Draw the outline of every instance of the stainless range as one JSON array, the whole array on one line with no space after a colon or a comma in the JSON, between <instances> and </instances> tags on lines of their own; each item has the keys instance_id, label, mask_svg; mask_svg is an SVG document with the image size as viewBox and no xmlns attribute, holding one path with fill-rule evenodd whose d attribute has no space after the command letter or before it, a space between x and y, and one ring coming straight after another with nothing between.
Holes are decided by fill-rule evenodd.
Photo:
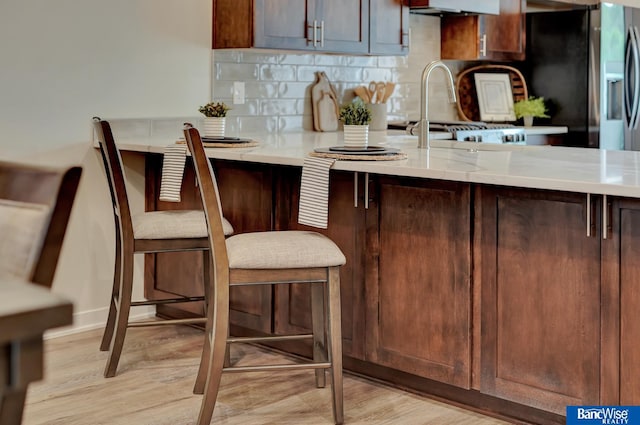
<instances>
[{"instance_id":1,"label":"stainless range","mask_svg":"<svg viewBox=\"0 0 640 425\"><path fill-rule=\"evenodd\" d=\"M452 133L453 139L459 141L500 144L508 143L522 145L526 145L526 133L524 129L511 124L501 123L489 123L472 121L459 121L437 122L429 121L429 128L430 132L447 132ZM397 121L388 123L388 129L395 129L406 130L408 134L417 135L417 131L416 127L417 121Z\"/></svg>"}]
</instances>

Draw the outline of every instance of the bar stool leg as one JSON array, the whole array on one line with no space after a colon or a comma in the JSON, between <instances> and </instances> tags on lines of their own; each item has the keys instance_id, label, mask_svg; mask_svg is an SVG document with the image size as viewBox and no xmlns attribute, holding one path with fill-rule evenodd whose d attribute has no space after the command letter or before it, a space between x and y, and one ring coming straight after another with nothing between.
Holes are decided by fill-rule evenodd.
<instances>
[{"instance_id":1,"label":"bar stool leg","mask_svg":"<svg viewBox=\"0 0 640 425\"><path fill-rule=\"evenodd\" d=\"M133 251L123 247L124 254L121 271L121 279L117 309L117 317L115 325L115 332L109 348L109 357L105 369L104 375L106 378L115 376L121 354L128 325L129 315L131 304L133 277Z\"/></svg>"},{"instance_id":2,"label":"bar stool leg","mask_svg":"<svg viewBox=\"0 0 640 425\"><path fill-rule=\"evenodd\" d=\"M340 288L340 284L339 267L330 267L328 271L328 283L327 298L329 325L329 344L331 368L332 386L333 404L334 420L336 424L341 424L344 422L343 391L342 356L341 317Z\"/></svg>"},{"instance_id":3,"label":"bar stool leg","mask_svg":"<svg viewBox=\"0 0 640 425\"><path fill-rule=\"evenodd\" d=\"M210 335L213 321L209 311L214 302L212 295L214 292L213 284L214 280L211 274L211 262L210 251L203 251L203 283L205 296L204 307L204 314L206 318L204 343L199 366L193 390L194 394L203 394L209 366L209 362L211 347Z\"/></svg>"},{"instance_id":4,"label":"bar stool leg","mask_svg":"<svg viewBox=\"0 0 640 425\"><path fill-rule=\"evenodd\" d=\"M325 316L325 284L313 283L311 286L311 300L312 320L313 342L313 360L316 362L326 362L328 355L325 333ZM326 378L325 369L315 369L316 379L316 384L317 388L324 388L326 385Z\"/></svg>"},{"instance_id":5,"label":"bar stool leg","mask_svg":"<svg viewBox=\"0 0 640 425\"><path fill-rule=\"evenodd\" d=\"M203 398L197 422L197 425L209 425L211 421L220 385L225 354L227 343L227 338L229 322L229 288L228 279L223 279L214 283L215 287L214 299L209 308L208 319L212 319L213 326L210 338L212 345L208 361L209 367Z\"/></svg>"},{"instance_id":6,"label":"bar stool leg","mask_svg":"<svg viewBox=\"0 0 640 425\"><path fill-rule=\"evenodd\" d=\"M118 228L118 223L116 223L116 243L114 273L112 292L108 316L100 347L100 351L108 351L113 337L117 314L117 303L120 296L119 292L121 275L121 243L120 232Z\"/></svg>"}]
</instances>

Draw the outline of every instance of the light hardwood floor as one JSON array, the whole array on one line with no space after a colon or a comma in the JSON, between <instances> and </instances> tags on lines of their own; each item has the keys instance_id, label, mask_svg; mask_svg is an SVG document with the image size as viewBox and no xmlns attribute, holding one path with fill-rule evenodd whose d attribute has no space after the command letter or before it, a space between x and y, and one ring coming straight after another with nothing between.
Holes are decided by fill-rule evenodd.
<instances>
[{"instance_id":1,"label":"light hardwood floor","mask_svg":"<svg viewBox=\"0 0 640 425\"><path fill-rule=\"evenodd\" d=\"M107 355L98 349L102 331L93 331L47 340L45 344L45 380L31 385L28 392L23 425L51 424L78 425L185 425L194 423L202 397L191 393L204 335L201 331L187 327L129 329L117 377L105 379L102 374ZM332 424L330 388L315 389L313 370L283 373L240 373L223 375L223 380L212 423L234 425L259 425L268 424L313 425ZM347 374L344 383L345 425L376 425L496 425L509 423ZM232 360L249 364L256 361L283 360L281 356L253 346L237 345L232 348Z\"/></svg>"}]
</instances>

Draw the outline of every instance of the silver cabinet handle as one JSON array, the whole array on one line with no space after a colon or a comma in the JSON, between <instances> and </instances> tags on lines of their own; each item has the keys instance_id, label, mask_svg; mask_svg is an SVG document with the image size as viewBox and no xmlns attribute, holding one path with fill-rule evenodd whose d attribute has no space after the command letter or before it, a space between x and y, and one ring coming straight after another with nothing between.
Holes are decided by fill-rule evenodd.
<instances>
[{"instance_id":1,"label":"silver cabinet handle","mask_svg":"<svg viewBox=\"0 0 640 425\"><path fill-rule=\"evenodd\" d=\"M320 46L323 47L324 47L324 20L322 20L320 24Z\"/></svg>"},{"instance_id":2,"label":"silver cabinet handle","mask_svg":"<svg viewBox=\"0 0 640 425\"><path fill-rule=\"evenodd\" d=\"M317 47L318 42L317 35L317 30L318 26L317 24L317 20L314 20L313 27L313 46L316 47Z\"/></svg>"},{"instance_id":3,"label":"silver cabinet handle","mask_svg":"<svg viewBox=\"0 0 640 425\"><path fill-rule=\"evenodd\" d=\"M586 197L586 234L587 238L592 236L591 230L592 226L592 212L591 207L592 209L591 198L591 194L587 192Z\"/></svg>"},{"instance_id":4,"label":"silver cabinet handle","mask_svg":"<svg viewBox=\"0 0 640 425\"><path fill-rule=\"evenodd\" d=\"M357 208L358 206L358 172L354 172L354 207Z\"/></svg>"},{"instance_id":5,"label":"silver cabinet handle","mask_svg":"<svg viewBox=\"0 0 640 425\"><path fill-rule=\"evenodd\" d=\"M307 43L313 43L315 47L316 41L316 33L315 20L313 25L309 24L307 26ZM311 32L311 34L308 33Z\"/></svg>"},{"instance_id":6,"label":"silver cabinet handle","mask_svg":"<svg viewBox=\"0 0 640 425\"><path fill-rule=\"evenodd\" d=\"M369 174L367 171L365 174L365 192L364 196L365 204L365 209L368 209L369 207Z\"/></svg>"},{"instance_id":7,"label":"silver cabinet handle","mask_svg":"<svg viewBox=\"0 0 640 425\"><path fill-rule=\"evenodd\" d=\"M486 33L482 35L480 39L480 56L483 57L487 55L487 37Z\"/></svg>"},{"instance_id":8,"label":"silver cabinet handle","mask_svg":"<svg viewBox=\"0 0 640 425\"><path fill-rule=\"evenodd\" d=\"M602 239L605 240L608 238L608 224L609 220L608 213L608 204L607 195L603 195L602 206Z\"/></svg>"},{"instance_id":9,"label":"silver cabinet handle","mask_svg":"<svg viewBox=\"0 0 640 425\"><path fill-rule=\"evenodd\" d=\"M409 31L401 32L401 48L404 49L408 49L410 46L411 30L409 27Z\"/></svg>"}]
</instances>

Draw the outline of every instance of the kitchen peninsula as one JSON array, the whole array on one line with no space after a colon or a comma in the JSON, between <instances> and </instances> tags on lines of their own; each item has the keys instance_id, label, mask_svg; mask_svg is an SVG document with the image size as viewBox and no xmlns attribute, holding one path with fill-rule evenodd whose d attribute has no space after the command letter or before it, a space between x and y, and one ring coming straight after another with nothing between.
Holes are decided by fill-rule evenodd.
<instances>
[{"instance_id":1,"label":"kitchen peninsula","mask_svg":"<svg viewBox=\"0 0 640 425\"><path fill-rule=\"evenodd\" d=\"M337 161L332 167L330 185L329 226L325 233L338 244L348 258L341 274L343 305L343 344L345 369L503 417L538 424L564 424L565 405L640 404L639 325L637 319L640 299L640 153L545 146L479 145L432 139L432 150L417 149L417 137L372 132L369 142L401 149L409 158L397 161ZM342 133L290 132L286 133L245 135L261 142L258 147L208 149L219 180L221 200L225 214L238 232L306 228L297 222L300 175L305 156L315 148L342 144ZM305 329L308 302L303 288L269 290L244 287L233 294L231 318L236 333L285 332ZM146 258L145 286L147 297L158 297L170 291L192 296L199 286L200 255L164 254ZM174 139L119 139L120 149L144 154L146 161L146 209L200 207L192 169L187 166L180 205L158 201L162 151ZM289 344L278 347L304 356L310 352L307 346ZM167 315L189 315L188 311L175 308L158 311Z\"/></svg>"}]
</instances>

